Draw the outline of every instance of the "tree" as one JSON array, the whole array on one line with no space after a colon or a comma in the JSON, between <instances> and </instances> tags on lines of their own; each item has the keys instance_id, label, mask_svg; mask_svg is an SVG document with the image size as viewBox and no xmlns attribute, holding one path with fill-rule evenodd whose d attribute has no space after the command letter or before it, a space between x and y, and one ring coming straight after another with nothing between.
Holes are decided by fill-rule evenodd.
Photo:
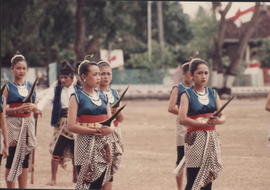
<instances>
[{"instance_id":1,"label":"tree","mask_svg":"<svg viewBox=\"0 0 270 190\"><path fill-rule=\"evenodd\" d=\"M31 0L21 1L12 0L8 1L2 1L1 4L4 7L1 7L2 12L1 25L1 54L7 58L3 60L3 65L10 66L10 58L18 51L24 54L30 65L38 65L40 63L34 53L36 50L41 48L41 42L39 36L39 28L41 23L41 19L38 19L43 16L43 11L42 7L46 6L43 1L39 3L37 1Z\"/></svg>"},{"instance_id":2,"label":"tree","mask_svg":"<svg viewBox=\"0 0 270 190\"><path fill-rule=\"evenodd\" d=\"M213 39L217 32L217 21L210 15L208 13L204 8L200 6L198 10L195 18L190 23L193 36L194 36L191 41L187 44L186 48L188 52L188 54L192 57L198 56L203 59L211 61L213 42L212 38Z\"/></svg>"},{"instance_id":3,"label":"tree","mask_svg":"<svg viewBox=\"0 0 270 190\"><path fill-rule=\"evenodd\" d=\"M227 23L225 18L233 3L229 2L223 10L219 9L220 17L218 24L218 28L217 33L214 38L214 46L212 55L213 63L213 67L212 86L217 89L217 90L220 95L225 94L230 94L232 85L234 81L236 75L239 71L241 62L243 58L244 53L249 40L251 37L258 22L259 18L260 7L260 3L256 1L255 11L251 19L244 27L241 31L239 42L239 44L235 53L231 60L231 62L225 72L224 69L224 64L222 60L224 59L223 51L224 49L224 40ZM212 9L215 10L220 6L212 2Z\"/></svg>"},{"instance_id":4,"label":"tree","mask_svg":"<svg viewBox=\"0 0 270 190\"><path fill-rule=\"evenodd\" d=\"M1 33L1 46L2 60L4 56L7 64L10 64L10 57L18 50L25 55L29 62L30 66L45 65L51 62L57 62L63 59L73 59L80 62L86 54L95 54L95 59L99 59L99 52L101 48L112 49L120 48L124 50L125 61L128 61L132 54L143 54L147 49L147 36L146 38L147 26L146 18L147 12L147 2L139 1L132 2L97 0L86 1L82 0L68 0L49 1L27 0L23 1L11 0L2 2L3 8L3 18ZM192 37L192 35L189 24L188 16L184 14L181 5L177 2L163 2L162 7L164 22L164 48L168 51L172 52L178 58L173 64L185 59L186 53L184 46ZM153 14L154 28L153 40L158 41L157 18L157 8ZM132 67L136 67L136 63L134 63Z\"/></svg>"},{"instance_id":5,"label":"tree","mask_svg":"<svg viewBox=\"0 0 270 190\"><path fill-rule=\"evenodd\" d=\"M253 33L259 20L260 10L261 4L260 2L256 2L255 7L255 11L250 21L245 25L244 30L241 30L242 32L241 36L240 34L239 44L234 56L231 61L231 63L228 68L225 74L225 83L224 90L223 90L225 94L231 94L231 89L236 76L239 71L240 67L240 64L243 59L243 57L247 44Z\"/></svg>"},{"instance_id":6,"label":"tree","mask_svg":"<svg viewBox=\"0 0 270 190\"><path fill-rule=\"evenodd\" d=\"M85 17L83 13L84 4L84 0L77 0L76 9L76 16L75 14L76 22L76 33L75 46L75 51L77 60L82 60L85 56L85 48L86 34Z\"/></svg>"},{"instance_id":7,"label":"tree","mask_svg":"<svg viewBox=\"0 0 270 190\"><path fill-rule=\"evenodd\" d=\"M216 2L212 2L212 7L213 11L214 19L216 19L216 17L215 13L218 8L219 10L220 18L218 26L218 30L216 34L213 39L214 40L212 54L213 67L212 78L212 87L216 89L219 94L221 93L221 90L223 86L223 73L224 71L222 58L223 56L222 50L223 50L225 32L226 30L226 16L232 5L232 2L227 3L227 4L223 10L221 8L221 3L217 4Z\"/></svg>"}]
</instances>

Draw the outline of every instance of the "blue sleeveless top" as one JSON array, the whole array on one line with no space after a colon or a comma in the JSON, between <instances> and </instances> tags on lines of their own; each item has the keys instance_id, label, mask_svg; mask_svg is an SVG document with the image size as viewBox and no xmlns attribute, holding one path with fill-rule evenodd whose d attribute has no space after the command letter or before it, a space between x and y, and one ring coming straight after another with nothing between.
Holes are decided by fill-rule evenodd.
<instances>
[{"instance_id":1,"label":"blue sleeveless top","mask_svg":"<svg viewBox=\"0 0 270 190\"><path fill-rule=\"evenodd\" d=\"M189 106L188 113L187 115L189 116L201 114L212 113L216 111L217 107L216 103L216 99L217 95L215 90L211 88L205 87L207 89L205 89L208 96L209 102L207 105L202 104L199 100L198 96L200 96L192 87L191 88L187 88L185 91L189 100Z\"/></svg>"},{"instance_id":2,"label":"blue sleeveless top","mask_svg":"<svg viewBox=\"0 0 270 190\"><path fill-rule=\"evenodd\" d=\"M7 104L16 103L23 103L24 98L28 95L28 94L25 97L19 94L17 85L15 84L17 83L11 82L7 82L7 86L6 86L8 90ZM25 84L28 91L28 92L29 94L30 93L32 85L34 85L31 82L27 81L25 81L24 86ZM34 93L33 93L31 102L34 103L36 98L36 93L34 89Z\"/></svg>"},{"instance_id":3,"label":"blue sleeveless top","mask_svg":"<svg viewBox=\"0 0 270 190\"><path fill-rule=\"evenodd\" d=\"M98 106L92 102L92 101L88 96L82 89L77 89L71 96L75 95L78 105L78 109L77 116L84 115L102 115L107 114L107 111L106 106L108 102L107 98L103 93L98 90L96 90L100 99L101 99L101 104L102 105Z\"/></svg>"},{"instance_id":4,"label":"blue sleeveless top","mask_svg":"<svg viewBox=\"0 0 270 190\"><path fill-rule=\"evenodd\" d=\"M111 91L114 99L114 101L112 102L109 102L109 100L107 96L104 91L100 90L101 91L103 95L107 97L109 103L110 103L110 107L111 106L116 103L119 99L120 97L117 90L110 88Z\"/></svg>"},{"instance_id":5,"label":"blue sleeveless top","mask_svg":"<svg viewBox=\"0 0 270 190\"><path fill-rule=\"evenodd\" d=\"M186 91L184 90L190 87L184 85L183 83L179 83L179 84L172 87L175 88L175 87L178 88L178 93L176 103L176 105L178 105L179 107L181 99L181 95L184 94L182 93Z\"/></svg>"}]
</instances>

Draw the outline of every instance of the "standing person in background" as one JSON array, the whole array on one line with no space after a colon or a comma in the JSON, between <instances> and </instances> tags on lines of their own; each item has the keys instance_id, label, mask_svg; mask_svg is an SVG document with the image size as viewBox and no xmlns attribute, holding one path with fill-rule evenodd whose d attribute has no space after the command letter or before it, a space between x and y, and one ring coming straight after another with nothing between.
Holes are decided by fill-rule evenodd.
<instances>
[{"instance_id":1,"label":"standing person in background","mask_svg":"<svg viewBox=\"0 0 270 190\"><path fill-rule=\"evenodd\" d=\"M181 124L187 126L187 131L185 137L185 157L187 177L187 182L185 190L212 190L212 181L216 179L222 168L221 160L219 138L215 126L225 123L225 116L222 114L216 117L212 115L221 107L221 101L214 89L206 87L209 77L209 71L207 62L198 58L190 60L190 71L194 84L182 94L181 99L178 116Z\"/></svg>"},{"instance_id":2,"label":"standing person in background","mask_svg":"<svg viewBox=\"0 0 270 190\"><path fill-rule=\"evenodd\" d=\"M178 116L179 107L182 93L189 87L191 86L192 80L189 70L189 62L187 62L183 64L181 68L183 76L183 82L181 82L177 85L174 85L171 92L169 101L168 112L169 112L175 115ZM177 116L176 122L176 142L177 154L176 167L182 159L184 155L184 136L186 132L186 128L182 125L179 124L179 119ZM183 190L184 186L184 172L182 172L182 173L176 176L177 188L179 190Z\"/></svg>"},{"instance_id":3,"label":"standing person in background","mask_svg":"<svg viewBox=\"0 0 270 190\"><path fill-rule=\"evenodd\" d=\"M107 119L111 114L110 107L106 96L97 89L100 83L100 71L97 64L88 60L83 60L79 66L78 71L83 83L82 88L77 90L71 96L69 104L68 117L68 124L69 130L77 134L75 141L75 164L78 170L78 179L76 185L76 189L102 189L104 184L111 180L112 176L111 170L113 153L112 147L111 137L109 137L114 131L114 127L102 126L99 123Z\"/></svg>"},{"instance_id":4,"label":"standing person in background","mask_svg":"<svg viewBox=\"0 0 270 190\"><path fill-rule=\"evenodd\" d=\"M74 134L68 130L67 125L67 115L68 109L69 99L72 93L74 93L76 89L81 88L74 84L74 73L71 68L67 65L65 61L64 61L60 70L59 75L59 81L58 85L50 89L46 95L41 100L37 105L37 106L41 111L48 103L52 104L51 124L54 128L53 138L49 146L49 151L52 156L51 163L51 178L47 185L53 186L56 185L57 179L57 172L59 164L65 169L66 167L66 163L68 160L72 160L73 170L73 183L76 183L77 179L77 175L74 163Z\"/></svg>"},{"instance_id":5,"label":"standing person in background","mask_svg":"<svg viewBox=\"0 0 270 190\"><path fill-rule=\"evenodd\" d=\"M117 90L111 88L110 86L112 79L112 71L111 67L109 63L105 61L100 61L97 63L100 70L101 81L100 82L99 89L107 96L110 106L116 103L119 99L120 98L118 93ZM115 129L111 139L113 143L114 149L113 147L114 153L113 151L112 170L113 175L119 168L124 149L123 148L122 135L121 131L121 127L118 126L118 123L123 121L124 118L122 113L119 113L114 122ZM110 181L105 184L104 183L103 190L112 190L112 186L113 176ZM118 108L112 108L111 106L111 110L112 114L114 114L117 109Z\"/></svg>"},{"instance_id":6,"label":"standing person in background","mask_svg":"<svg viewBox=\"0 0 270 190\"><path fill-rule=\"evenodd\" d=\"M33 84L25 80L26 75L27 71L27 64L26 60L24 56L20 54L13 56L11 60L11 70L14 78L13 82L8 82L5 91L4 89L4 94L6 101L7 106L6 109L6 117L8 133L9 154L7 158L6 167L6 182L8 188L15 188L15 181L18 177L18 182L19 188L27 188L27 179L29 163L29 156L31 151L35 148L37 144L35 135L34 118L32 113L39 113L39 112L34 103L35 101L35 91L31 100L32 103L23 103L24 98L29 94ZM4 103L4 107L6 106Z\"/></svg>"},{"instance_id":7,"label":"standing person in background","mask_svg":"<svg viewBox=\"0 0 270 190\"><path fill-rule=\"evenodd\" d=\"M8 156L8 135L7 131L5 115L6 115L5 107L3 107L4 98L1 93L0 96L0 166L2 162L2 157L5 158Z\"/></svg>"},{"instance_id":8,"label":"standing person in background","mask_svg":"<svg viewBox=\"0 0 270 190\"><path fill-rule=\"evenodd\" d=\"M265 106L265 110L269 112L270 112L270 93L268 93L266 102ZM270 146L270 126L268 129L268 133L267 138L268 144L266 145Z\"/></svg>"}]
</instances>

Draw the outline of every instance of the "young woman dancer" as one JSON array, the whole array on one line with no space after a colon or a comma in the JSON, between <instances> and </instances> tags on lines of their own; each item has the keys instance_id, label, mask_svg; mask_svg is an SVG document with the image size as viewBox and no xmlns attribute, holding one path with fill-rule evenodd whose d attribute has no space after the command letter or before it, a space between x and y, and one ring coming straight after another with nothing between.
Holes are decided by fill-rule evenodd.
<instances>
[{"instance_id":1,"label":"young woman dancer","mask_svg":"<svg viewBox=\"0 0 270 190\"><path fill-rule=\"evenodd\" d=\"M106 96L110 105L111 106L116 103L119 99L120 98L118 93L117 90L111 88L110 86L112 79L112 71L111 67L109 63L105 61L100 61L97 63L100 70L101 81L100 82L99 88ZM112 136L113 147L114 153L113 151L112 171L113 175L119 168L124 149L123 148L122 135L121 131L121 127L118 126L118 123L123 121L124 118L122 113L120 112L116 118L114 122L114 126L116 127ZM103 190L111 190L112 188L112 184L113 178L103 186ZM118 109L116 108L111 108L112 115Z\"/></svg>"},{"instance_id":2,"label":"young woman dancer","mask_svg":"<svg viewBox=\"0 0 270 190\"><path fill-rule=\"evenodd\" d=\"M7 87L4 92L4 97L5 95L7 105L6 110L6 117L8 133L9 153L6 164L6 182L8 188L15 188L15 181L18 177L18 184L19 188L27 188L27 179L29 160L29 156L30 152L34 149L36 145L36 141L34 124L34 120L32 112L38 113L35 103L35 92L31 100L32 103L23 103L24 98L29 94L33 84L25 80L26 75L27 71L27 64L26 60L24 56L19 54L12 57L11 62L11 70L14 77L14 82L7 82Z\"/></svg>"},{"instance_id":3,"label":"young woman dancer","mask_svg":"<svg viewBox=\"0 0 270 190\"><path fill-rule=\"evenodd\" d=\"M215 118L212 114L221 107L221 102L217 93L211 88L206 87L209 76L209 71L207 62L198 58L190 60L190 71L194 84L191 88L186 89L181 98L179 113L180 124L187 126L187 132L185 136L185 154L187 173L187 182L185 190L211 190L212 186L212 181L216 179L222 167L220 155L220 148L219 141L215 126L225 122L225 116L222 114Z\"/></svg>"},{"instance_id":4,"label":"young woman dancer","mask_svg":"<svg viewBox=\"0 0 270 190\"><path fill-rule=\"evenodd\" d=\"M181 67L183 76L183 82L181 82L177 85L174 85L171 92L169 101L168 112L169 112L175 115L178 115L179 107L182 93L184 92L186 88L190 87L190 86L192 82L191 76L189 70L189 62L185 62ZM176 123L176 139L177 157L176 164L177 166L182 159L184 155L184 136L186 132L186 128L182 125L179 124L179 119L177 116ZM184 186L184 174L185 172L180 173L182 174L176 175L177 190L183 190Z\"/></svg>"},{"instance_id":5,"label":"young woman dancer","mask_svg":"<svg viewBox=\"0 0 270 190\"><path fill-rule=\"evenodd\" d=\"M107 99L101 92L96 89L100 83L100 71L98 66L95 62L91 62L85 59L79 66L78 71L83 83L82 88L77 90L71 96L69 104L68 117L68 126L71 132L77 133L75 140L75 164L78 169L78 179L76 185L76 189L101 189L105 183L111 180L112 176L111 168L112 164L112 143L109 137L114 131L113 127L102 126L98 123L105 120L112 114Z\"/></svg>"}]
</instances>

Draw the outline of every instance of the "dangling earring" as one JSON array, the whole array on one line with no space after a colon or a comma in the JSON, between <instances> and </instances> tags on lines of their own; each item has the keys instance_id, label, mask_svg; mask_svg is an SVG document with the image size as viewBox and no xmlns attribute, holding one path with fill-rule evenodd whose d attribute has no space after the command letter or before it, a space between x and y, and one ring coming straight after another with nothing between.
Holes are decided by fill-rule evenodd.
<instances>
[{"instance_id":1,"label":"dangling earring","mask_svg":"<svg viewBox=\"0 0 270 190\"><path fill-rule=\"evenodd\" d=\"M83 79L83 82L86 82L86 79Z\"/></svg>"}]
</instances>

